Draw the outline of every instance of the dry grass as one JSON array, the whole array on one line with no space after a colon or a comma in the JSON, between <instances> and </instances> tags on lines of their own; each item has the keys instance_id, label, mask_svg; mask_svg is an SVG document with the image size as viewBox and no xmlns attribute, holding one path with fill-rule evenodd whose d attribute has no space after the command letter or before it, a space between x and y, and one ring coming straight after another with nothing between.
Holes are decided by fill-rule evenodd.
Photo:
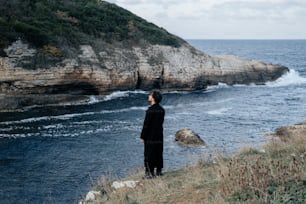
<instances>
[{"instance_id":1,"label":"dry grass","mask_svg":"<svg viewBox=\"0 0 306 204\"><path fill-rule=\"evenodd\" d=\"M111 188L111 180L105 179L94 189L103 192L102 196L92 203L105 203L118 204L125 203L129 204L148 203L174 203L178 204L197 203L281 203L306 203L306 136L305 131L298 130L298 134L288 134L283 138L273 140L265 146L265 152L259 152L258 150L250 148L244 150L239 154L231 158L218 157L217 162L200 161L196 166L188 167L177 171L167 172L163 177L149 180L142 180L140 172L127 179L139 180L140 181L135 188L123 188L116 190Z\"/></svg>"}]
</instances>

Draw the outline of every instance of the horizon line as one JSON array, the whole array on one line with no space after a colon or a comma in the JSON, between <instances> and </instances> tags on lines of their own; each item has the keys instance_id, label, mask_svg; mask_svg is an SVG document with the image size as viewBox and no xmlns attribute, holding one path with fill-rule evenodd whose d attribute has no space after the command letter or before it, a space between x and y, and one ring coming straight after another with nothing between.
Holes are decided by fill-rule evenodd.
<instances>
[{"instance_id":1,"label":"horizon line","mask_svg":"<svg viewBox=\"0 0 306 204\"><path fill-rule=\"evenodd\" d=\"M306 38L291 38L293 39L287 38L277 38L273 39L267 38L268 39L260 38L182 38L185 40L285 40L283 41L288 40L288 41L291 40L306 40Z\"/></svg>"}]
</instances>

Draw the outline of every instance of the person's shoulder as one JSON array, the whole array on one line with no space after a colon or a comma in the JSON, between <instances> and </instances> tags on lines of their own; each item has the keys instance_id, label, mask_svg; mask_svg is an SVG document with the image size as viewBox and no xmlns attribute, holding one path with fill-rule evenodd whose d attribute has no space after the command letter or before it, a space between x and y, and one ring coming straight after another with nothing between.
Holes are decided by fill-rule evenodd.
<instances>
[{"instance_id":1,"label":"person's shoulder","mask_svg":"<svg viewBox=\"0 0 306 204\"><path fill-rule=\"evenodd\" d=\"M163 105L162 107L159 103L159 108L163 110L164 110Z\"/></svg>"},{"instance_id":2,"label":"person's shoulder","mask_svg":"<svg viewBox=\"0 0 306 204\"><path fill-rule=\"evenodd\" d=\"M154 105L150 106L149 106L147 110L147 111L151 111L156 109L155 108Z\"/></svg>"},{"instance_id":3,"label":"person's shoulder","mask_svg":"<svg viewBox=\"0 0 306 204\"><path fill-rule=\"evenodd\" d=\"M159 104L157 104L156 109L161 111L165 112L164 108Z\"/></svg>"},{"instance_id":4,"label":"person's shoulder","mask_svg":"<svg viewBox=\"0 0 306 204\"><path fill-rule=\"evenodd\" d=\"M155 104L151 106L147 109L150 110L161 110L162 109L163 111L163 107L159 104Z\"/></svg>"}]
</instances>

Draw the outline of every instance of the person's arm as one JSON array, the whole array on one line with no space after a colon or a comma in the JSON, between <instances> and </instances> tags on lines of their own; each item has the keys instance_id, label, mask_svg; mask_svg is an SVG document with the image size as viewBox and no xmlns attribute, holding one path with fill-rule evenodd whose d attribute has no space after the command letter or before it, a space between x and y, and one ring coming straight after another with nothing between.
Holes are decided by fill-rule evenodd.
<instances>
[{"instance_id":1,"label":"person's arm","mask_svg":"<svg viewBox=\"0 0 306 204\"><path fill-rule=\"evenodd\" d=\"M140 138L142 141L145 141L148 134L150 122L150 111L148 111L150 110L146 111L146 113L144 121L142 130Z\"/></svg>"}]
</instances>

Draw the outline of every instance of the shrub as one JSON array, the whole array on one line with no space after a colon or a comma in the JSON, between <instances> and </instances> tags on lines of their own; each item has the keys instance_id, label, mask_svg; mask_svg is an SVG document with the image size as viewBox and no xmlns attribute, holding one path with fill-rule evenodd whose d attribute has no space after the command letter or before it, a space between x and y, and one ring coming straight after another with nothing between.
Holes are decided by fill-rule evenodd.
<instances>
[{"instance_id":1,"label":"shrub","mask_svg":"<svg viewBox=\"0 0 306 204\"><path fill-rule=\"evenodd\" d=\"M36 27L23 22L17 21L16 20L13 24L14 27L17 32L22 33L22 34L26 39L27 40L32 43L36 46L40 47L48 43L48 34Z\"/></svg>"},{"instance_id":2,"label":"shrub","mask_svg":"<svg viewBox=\"0 0 306 204\"><path fill-rule=\"evenodd\" d=\"M46 54L53 55L51 56L58 57L63 56L63 51L59 48L52 45L45 45L43 48L43 52Z\"/></svg>"},{"instance_id":3,"label":"shrub","mask_svg":"<svg viewBox=\"0 0 306 204\"><path fill-rule=\"evenodd\" d=\"M220 184L221 191L224 197L229 197L229 201L237 202L248 201L255 201L257 200L265 203L276 202L276 203L285 202L285 198L292 199L294 198L295 203L301 203L305 202L305 189L305 173L306 166L304 157L306 144L304 140L298 140L300 143L293 143L273 142L267 145L267 153L261 154L257 153L252 150L248 153L244 152L238 156L233 158L226 162L221 161L220 165L219 174L221 179ZM298 151L295 147L301 145L305 148Z\"/></svg>"},{"instance_id":4,"label":"shrub","mask_svg":"<svg viewBox=\"0 0 306 204\"><path fill-rule=\"evenodd\" d=\"M153 24L146 21L128 11L117 6L104 1L96 0L81 1L77 0L66 0L62 1L56 0L52 1L34 0L36 1L24 0L14 0L10 1L3 1L0 10L0 25L5 23L6 33L1 31L1 35L10 41L14 40L9 36L15 36L24 38L37 47L42 47L49 44L57 44L62 40L70 43L75 46L85 38L91 39L99 38L109 43L119 41L128 42L132 44L138 44L143 42L143 40L153 44L158 44L175 46L179 46L184 41L177 37L158 27Z\"/></svg>"}]
</instances>

